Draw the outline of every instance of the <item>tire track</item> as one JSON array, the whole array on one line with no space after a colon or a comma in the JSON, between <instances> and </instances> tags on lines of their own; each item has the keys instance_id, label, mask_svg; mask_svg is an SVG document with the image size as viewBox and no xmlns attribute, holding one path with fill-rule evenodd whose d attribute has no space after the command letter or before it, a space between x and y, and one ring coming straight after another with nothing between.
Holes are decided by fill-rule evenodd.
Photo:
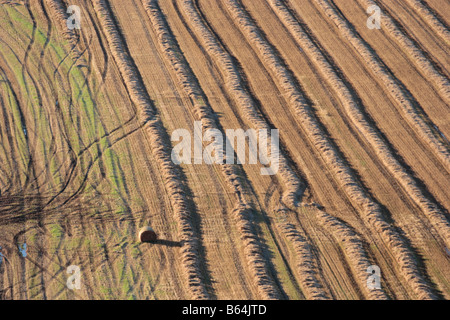
<instances>
[{"instance_id":1,"label":"tire track","mask_svg":"<svg viewBox=\"0 0 450 320\"><path fill-rule=\"evenodd\" d=\"M59 24L59 28L58 28L64 37L69 43L72 46L70 52L73 60L75 61L79 59L83 54L78 48L78 44L80 39L75 29L71 29L67 28L66 22L68 17L62 0L45 0L47 4L50 8L55 18L54 20Z\"/></svg>"},{"instance_id":2,"label":"tire track","mask_svg":"<svg viewBox=\"0 0 450 320\"><path fill-rule=\"evenodd\" d=\"M294 214L297 212L293 211L284 209L276 209L277 220L277 224L286 230L286 234L290 237L296 236L292 241L299 255L303 255L305 257L303 262L300 258L296 266L299 268L311 267L309 268L313 271L309 273L314 274L316 270L321 270L321 266L316 256L315 260L311 258L318 254L314 252L315 247L310 247L307 242L303 243L303 249L300 245L307 237L303 231L301 232L295 229L292 224L287 222L287 212L291 211L289 213ZM303 204L304 207L311 207L310 211L311 210L316 210L312 207L318 206L315 204L311 205L307 204ZM309 285L312 287L311 283L308 283L308 277L303 279L305 286ZM309 146L305 146L311 154L315 153L315 150L310 148ZM225 16L227 16L227 10L222 8ZM346 264L346 260L342 258L342 263ZM325 280L325 287L330 286ZM302 223L298 218L298 222L301 226ZM258 53L254 51L256 57L258 57ZM339 186L335 186L334 189L339 189ZM310 254L305 253L309 250L311 250ZM304 270L305 274L308 275L308 271ZM353 206L348 203L349 208ZM261 65L261 68L265 69L263 65ZM270 80L270 76L268 72L268 76ZM332 180L329 181L334 184ZM275 83L272 85L276 86ZM231 20L233 18L228 18Z\"/></svg>"},{"instance_id":3,"label":"tire track","mask_svg":"<svg viewBox=\"0 0 450 320\"><path fill-rule=\"evenodd\" d=\"M192 101L194 107L193 111L196 117L202 120L203 126L207 129L219 130L221 132L225 132L218 122L217 118L207 100L207 98L194 75L187 62L180 53L181 52L159 7L157 1L145 1L144 5L154 28L156 30L161 48L177 74L178 81ZM221 171L230 188L237 196L235 208L244 208L249 205L242 196L245 190L240 181L238 169L235 165L220 164ZM235 215L238 221L246 218L240 211L237 215L235 211ZM237 269L241 269L239 259L235 256L234 261L239 264ZM241 234L241 239L245 241L245 234ZM225 158L222 153L221 158Z\"/></svg>"},{"instance_id":4,"label":"tire track","mask_svg":"<svg viewBox=\"0 0 450 320\"><path fill-rule=\"evenodd\" d=\"M67 79L68 83L70 83L69 74L71 70L71 69L79 59L79 56L72 65L67 74ZM101 168L101 158L97 156L97 159L93 159L91 164L90 167L92 167L93 163L97 160L99 160L100 166ZM87 85L88 85L88 79L89 78L85 77L85 83L84 81L83 87ZM79 159L81 155L81 154L87 150L87 148L83 149L78 156ZM66 188L69 184L71 179L67 179L67 182L65 186ZM105 150L101 151L97 148L98 154L102 154ZM46 203L49 205L51 201L55 200L56 198L57 197L53 197L50 202ZM77 191L81 191L82 186L83 188L83 182L81 186ZM58 193L59 196L63 192L65 188ZM70 142L67 138L67 142L70 148ZM102 125L104 129L105 130L106 130L104 125L102 121ZM61 260L58 253L55 253L58 255L58 259ZM93 94L89 91L91 98ZM50 80L47 73L46 73L48 80ZM119 129L120 128L117 128L112 131L115 131ZM73 195L66 200L66 201L72 197L73 199ZM55 101L59 101L58 100L56 96ZM119 137L119 140L123 138L124 137ZM88 180L84 179L84 183ZM107 138L108 134L104 136ZM47 40L47 44L48 42L50 40ZM41 53L41 58L43 57ZM83 52L86 51L85 49ZM88 170L87 175L89 172ZM93 145L93 143L90 144ZM81 227L84 228L84 226ZM74 168L75 170L75 165Z\"/></svg>"},{"instance_id":5,"label":"tire track","mask_svg":"<svg viewBox=\"0 0 450 320\"><path fill-rule=\"evenodd\" d=\"M146 9L152 23L157 32L162 50L166 55L177 75L179 82L193 103L195 116L202 120L203 126L207 129L218 130L223 133L224 131L217 119L217 117L209 104L206 96L200 86L188 63L182 55L181 57L181 51L172 34L158 5L157 0L147 1L144 0ZM227 182L229 187L237 197L235 207L242 210L250 205L245 200L242 196L247 188L243 186L243 183L239 177L241 175L236 165L222 164L220 166L222 174ZM241 233L241 242L247 243L246 239L252 238L258 241L255 236L254 225L251 228L251 234L247 233ZM251 221L242 221L248 217L242 212L235 212L235 216L240 223L252 225ZM259 270L252 272L256 283L260 283L258 279L261 275L258 275ZM264 298L271 298L271 295L263 289L262 291ZM224 152L219 157L223 159L225 158ZM235 262L240 261L235 256ZM226 150L222 145L222 151Z\"/></svg>"},{"instance_id":6,"label":"tire track","mask_svg":"<svg viewBox=\"0 0 450 320\"><path fill-rule=\"evenodd\" d=\"M19 118L14 120L20 122L20 127L25 130L25 131L20 133L22 136L28 157L27 169L25 170L27 173L25 182L20 184L20 191L23 195L28 189L27 180L28 182L28 175L33 172L33 160L31 155L28 135L25 133L27 129L26 121L24 116L23 109L18 99L18 96L15 91L8 78L4 69L0 66L0 70L3 75L11 93L10 100L11 98L14 100L17 110ZM19 268L18 274L20 274L22 279L20 286L21 287L19 291L22 299L27 299L26 276L26 266L24 262L25 261L21 261ZM24 219L20 219L19 224L23 224L23 228L26 228ZM20 207L22 210L25 206L25 201L21 201Z\"/></svg>"},{"instance_id":7,"label":"tire track","mask_svg":"<svg viewBox=\"0 0 450 320\"><path fill-rule=\"evenodd\" d=\"M3 128L5 128L8 142L9 146L10 157L7 157L7 160L12 159L19 159L18 153L16 149L16 146L14 142L14 138L12 134L11 135L12 129L11 131L12 125L9 120L8 113L9 113L3 100L2 96L0 96L0 103L2 111ZM20 179L20 174L18 171L18 166L14 165L14 167L10 162L11 175L10 179L11 183L11 188L3 188L0 190L1 194L7 194L12 191L13 185L17 186L21 186ZM6 79L6 75L4 73L2 69L1 70L3 74L1 78ZM7 80L1 80L6 81ZM3 146L3 140L2 143Z\"/></svg>"}]
</instances>

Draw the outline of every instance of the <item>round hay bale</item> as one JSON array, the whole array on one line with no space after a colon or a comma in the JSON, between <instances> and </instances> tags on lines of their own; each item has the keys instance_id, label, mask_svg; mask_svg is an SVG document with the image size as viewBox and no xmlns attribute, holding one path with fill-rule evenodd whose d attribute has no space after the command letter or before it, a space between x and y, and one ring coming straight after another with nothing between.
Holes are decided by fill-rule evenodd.
<instances>
[{"instance_id":1,"label":"round hay bale","mask_svg":"<svg viewBox=\"0 0 450 320\"><path fill-rule=\"evenodd\" d=\"M153 242L157 240L157 236L155 232L152 228L147 226L147 227L142 227L139 233L139 240L142 242Z\"/></svg>"}]
</instances>

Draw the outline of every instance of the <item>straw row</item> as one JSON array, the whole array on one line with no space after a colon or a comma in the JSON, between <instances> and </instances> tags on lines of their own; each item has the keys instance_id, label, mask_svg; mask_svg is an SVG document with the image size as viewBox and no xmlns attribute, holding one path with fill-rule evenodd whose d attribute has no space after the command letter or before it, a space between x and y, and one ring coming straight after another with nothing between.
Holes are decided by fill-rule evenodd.
<instances>
[{"instance_id":1,"label":"straw row","mask_svg":"<svg viewBox=\"0 0 450 320\"><path fill-rule=\"evenodd\" d=\"M445 41L447 45L450 45L450 30L445 24L438 16L429 6L424 4L422 0L407 0L407 2L422 18L434 31L437 34Z\"/></svg>"},{"instance_id":2,"label":"straw row","mask_svg":"<svg viewBox=\"0 0 450 320\"><path fill-rule=\"evenodd\" d=\"M296 254L296 266L299 274L301 275L300 280L300 285L304 293L309 299L318 300L326 300L330 299L330 293L326 291L323 284L319 280L320 276L319 272L320 268L316 257L315 257L311 248L312 246L302 229L300 232L293 224L286 221L286 217L288 213L285 208L281 208L276 211L277 219L277 227L281 229L285 236L290 242L293 247Z\"/></svg>"},{"instance_id":3,"label":"straw row","mask_svg":"<svg viewBox=\"0 0 450 320\"><path fill-rule=\"evenodd\" d=\"M339 75L343 74L333 61L330 63L325 51L321 51L317 45L317 39L313 39L292 14L282 1L278 0L268 0L271 6L292 35L297 43L316 66L321 75L327 82L334 91L341 102L348 117L360 133L363 138L369 143L377 157L404 189L414 202L424 213L436 230L450 247L450 226L444 214L438 207L438 206L426 197L414 179L401 164L389 147L388 142L384 140L375 126L371 124L364 112L364 108L357 100L353 91Z\"/></svg>"},{"instance_id":4,"label":"straw row","mask_svg":"<svg viewBox=\"0 0 450 320\"><path fill-rule=\"evenodd\" d=\"M356 279L359 285L359 286L367 297L372 300L387 300L388 298L384 291L381 289L370 289L367 284L367 280L369 275L367 272L368 268L372 265L367 254L362 240L358 234L343 222L319 209L316 215L317 219L322 226L333 235L333 236L342 247L349 265L355 275L357 275Z\"/></svg>"},{"instance_id":5,"label":"straw row","mask_svg":"<svg viewBox=\"0 0 450 320\"><path fill-rule=\"evenodd\" d=\"M388 92L397 103L401 110L403 115L410 125L425 142L427 143L447 169L450 170L450 154L447 147L438 137L438 133L434 132L423 118L423 113L419 110L420 106L414 100L407 91L402 83L397 79L369 45L358 35L354 29L348 22L327 0L314 0L317 6L337 27L343 37L348 40L362 59L372 71L384 84Z\"/></svg>"},{"instance_id":6,"label":"straw row","mask_svg":"<svg viewBox=\"0 0 450 320\"><path fill-rule=\"evenodd\" d=\"M234 63L231 56L224 49L220 42L211 32L202 20L193 3L192 0L182 0L182 6L188 18L199 38L202 44L208 53L213 58L220 68L225 84L226 89L230 92L233 99L247 121L253 125L255 130L267 130L270 132L270 126L262 117L252 96L247 92L244 80L243 80L237 67ZM289 204L295 204L298 198L301 194L301 183L294 171L290 168L287 160L280 150L279 163L280 166L278 175L282 181L286 189L282 198ZM269 154L270 157L272 149Z\"/></svg>"},{"instance_id":7,"label":"straw row","mask_svg":"<svg viewBox=\"0 0 450 320\"><path fill-rule=\"evenodd\" d=\"M59 30L65 39L70 44L71 48L71 56L73 60L77 60L81 58L82 54L78 47L79 41L79 36L75 30L76 29L69 29L67 25L67 21L69 18L65 4L60 0L45 0L51 12L50 16L54 17L55 20L59 26Z\"/></svg>"},{"instance_id":8,"label":"straw row","mask_svg":"<svg viewBox=\"0 0 450 320\"><path fill-rule=\"evenodd\" d=\"M433 81L436 87L445 101L450 104L450 82L448 78L441 74L432 61L426 57L424 53L400 26L398 22L391 17L387 10L381 10L381 24L386 31L390 34L392 38L396 40L409 56L418 69L429 79ZM380 6L380 4L372 0L358 0L364 7L375 6L373 5Z\"/></svg>"}]
</instances>

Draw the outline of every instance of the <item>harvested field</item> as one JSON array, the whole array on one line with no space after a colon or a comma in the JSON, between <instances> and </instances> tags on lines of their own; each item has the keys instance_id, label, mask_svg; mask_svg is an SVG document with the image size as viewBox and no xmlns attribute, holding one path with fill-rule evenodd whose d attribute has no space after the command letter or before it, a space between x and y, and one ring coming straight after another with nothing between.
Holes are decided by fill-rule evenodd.
<instances>
[{"instance_id":1,"label":"harvested field","mask_svg":"<svg viewBox=\"0 0 450 320\"><path fill-rule=\"evenodd\" d=\"M244 299L336 300L361 299L450 299L450 20L447 1L427 0L123 0L0 0L0 299L154 299ZM380 9L380 28L369 28L367 8L375 6ZM157 240L141 241L138 236L143 227L154 229ZM245 140L239 145L240 133L258 133ZM229 134L232 130L237 136L237 146ZM79 28L68 23L79 22Z\"/></svg>"}]
</instances>

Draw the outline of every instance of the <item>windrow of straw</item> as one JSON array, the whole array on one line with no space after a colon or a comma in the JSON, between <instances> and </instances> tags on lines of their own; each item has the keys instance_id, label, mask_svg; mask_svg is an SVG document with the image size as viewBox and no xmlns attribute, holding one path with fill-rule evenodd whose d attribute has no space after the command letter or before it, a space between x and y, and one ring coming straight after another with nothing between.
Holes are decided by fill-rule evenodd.
<instances>
[{"instance_id":1,"label":"windrow of straw","mask_svg":"<svg viewBox=\"0 0 450 320\"><path fill-rule=\"evenodd\" d=\"M46 0L46 3L50 9L51 13L50 16L54 17L54 18L58 25L59 29L61 33L65 39L70 44L71 48L71 58L75 61L81 58L82 53L78 47L79 42L80 38L75 29L68 29L67 23L69 16L67 13L67 9L63 1L59 0Z\"/></svg>"},{"instance_id":2,"label":"windrow of straw","mask_svg":"<svg viewBox=\"0 0 450 320\"><path fill-rule=\"evenodd\" d=\"M281 206L276 212L277 218L277 227L282 230L284 235L292 245L296 254L296 265L298 272L300 275L300 286L307 298L313 300L329 300L331 295L327 290L327 285L321 282L319 273L320 267L317 260L311 249L311 244L303 230L299 230L291 223L287 221L288 211Z\"/></svg>"},{"instance_id":3,"label":"windrow of straw","mask_svg":"<svg viewBox=\"0 0 450 320\"><path fill-rule=\"evenodd\" d=\"M279 0L269 0L269 3L280 19L290 32L297 43L316 66L321 75L327 82L339 98L348 117L360 133L363 138L369 143L377 157L404 189L414 202L421 209L448 246L450 247L450 226L444 214L438 207L438 206L426 197L414 179L401 164L390 149L388 144L383 138L376 127L371 124L364 112L364 106L360 105L353 91L339 75L343 74L333 62L330 63L324 52L317 45L317 39L312 39L306 30L303 29L302 25L284 4Z\"/></svg>"},{"instance_id":4,"label":"windrow of straw","mask_svg":"<svg viewBox=\"0 0 450 320\"><path fill-rule=\"evenodd\" d=\"M374 233L378 233L391 251L396 259L401 273L414 290L419 298L435 298L419 269L415 257L403 239L391 225L385 221L382 210L379 204L375 202L361 184L358 179L342 158L337 148L328 138L308 101L301 91L297 81L288 69L273 47L269 44L252 19L237 0L225 0L226 7L249 41L256 48L261 58L270 69L294 111L298 116L298 121L308 136L312 144L333 173L350 200L362 215L363 220Z\"/></svg>"},{"instance_id":5,"label":"windrow of straw","mask_svg":"<svg viewBox=\"0 0 450 320\"><path fill-rule=\"evenodd\" d=\"M171 148L170 140L146 90L139 73L128 52L126 45L119 32L109 7L105 0L94 0L93 5L106 37L112 54L121 74L132 101L137 107L140 112L140 118L144 123L149 137L153 155L159 166L170 200L175 218L178 224L179 236L182 246L180 250L182 266L184 270L187 286L193 299L208 299L209 295L206 289L201 269L200 245L192 213L194 206L187 197L187 187L183 180L183 172L171 160Z\"/></svg>"},{"instance_id":6,"label":"windrow of straw","mask_svg":"<svg viewBox=\"0 0 450 320\"><path fill-rule=\"evenodd\" d=\"M427 143L447 169L450 170L450 154L446 144L441 141L438 132L434 132L424 119L423 113L420 109L420 107L404 86L392 73L371 47L364 41L344 17L342 17L335 7L330 4L328 0L314 0L317 6L337 27L343 37L350 43L372 71L384 84L388 92L401 109L402 113L412 128L414 128L418 135Z\"/></svg>"},{"instance_id":7,"label":"windrow of straw","mask_svg":"<svg viewBox=\"0 0 450 320\"><path fill-rule=\"evenodd\" d=\"M226 89L231 93L235 103L239 107L242 114L247 121L253 125L254 129L259 130L268 130L270 133L270 127L260 114L255 101L245 88L245 83L241 76L239 71L232 58L223 47L220 42L211 32L202 20L202 18L196 9L192 0L182 0L182 6L200 41L210 56L214 58L219 67L225 82ZM287 160L280 150L279 163L279 171L278 175L282 181L286 189L283 196L285 202L293 205L297 202L297 198L301 195L301 182L295 173L289 165ZM272 149L269 153L269 159L272 153Z\"/></svg>"},{"instance_id":8,"label":"windrow of straw","mask_svg":"<svg viewBox=\"0 0 450 320\"><path fill-rule=\"evenodd\" d=\"M422 18L434 31L437 34L445 41L447 45L450 45L450 30L434 11L427 5L421 0L405 0Z\"/></svg>"}]
</instances>

